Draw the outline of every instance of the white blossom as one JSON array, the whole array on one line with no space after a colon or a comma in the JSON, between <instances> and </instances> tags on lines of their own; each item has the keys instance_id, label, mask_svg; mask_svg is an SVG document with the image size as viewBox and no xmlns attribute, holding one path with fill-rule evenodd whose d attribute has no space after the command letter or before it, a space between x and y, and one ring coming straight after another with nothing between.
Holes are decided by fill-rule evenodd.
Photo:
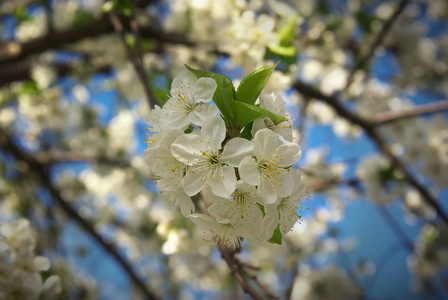
<instances>
[{"instance_id":1,"label":"white blossom","mask_svg":"<svg viewBox=\"0 0 448 300\"><path fill-rule=\"evenodd\" d=\"M246 157L240 162L239 169L241 179L250 184L258 187L259 194L263 196L268 204L274 203L278 197L286 197L290 195L294 188L294 179L290 169L301 157L301 149L296 143L287 143L283 144L275 133L268 129L261 129L256 134L254 140L254 151L255 157Z\"/></svg>"},{"instance_id":2,"label":"white blossom","mask_svg":"<svg viewBox=\"0 0 448 300\"><path fill-rule=\"evenodd\" d=\"M210 102L216 89L217 85L214 79L210 78L203 78L197 79L195 75L189 71L184 71L175 77L171 85L171 97L164 106L161 113L160 124L163 128L184 129L188 127L191 123L195 125L201 126L204 121L209 117L216 116L217 112L217 107L207 102Z\"/></svg>"},{"instance_id":3,"label":"white blossom","mask_svg":"<svg viewBox=\"0 0 448 300\"><path fill-rule=\"evenodd\" d=\"M205 184L209 185L212 191L215 195L227 198L235 191L237 179L235 173L234 167L237 167L243 158L252 154L253 145L250 141L240 138L234 138L228 141L221 152L221 145L226 136L226 128L223 120L219 117L213 117L206 120L203 125L201 131L201 135L187 134L178 137L171 146L171 153L181 162L189 166L186 175L182 180L182 184L187 194L191 196L196 194L201 191Z\"/></svg>"}]
</instances>

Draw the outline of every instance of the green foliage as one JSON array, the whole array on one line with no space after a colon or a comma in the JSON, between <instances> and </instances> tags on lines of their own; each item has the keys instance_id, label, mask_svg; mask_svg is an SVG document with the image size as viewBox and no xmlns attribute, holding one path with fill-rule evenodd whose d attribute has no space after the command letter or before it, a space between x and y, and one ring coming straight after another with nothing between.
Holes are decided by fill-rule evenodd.
<instances>
[{"instance_id":1,"label":"green foliage","mask_svg":"<svg viewBox=\"0 0 448 300\"><path fill-rule=\"evenodd\" d=\"M291 44L295 38L297 26L297 22L299 18L299 16L298 15L290 19L284 26L283 26L278 30L277 34L279 35L280 39L280 45L284 46L291 45Z\"/></svg>"},{"instance_id":2,"label":"green foliage","mask_svg":"<svg viewBox=\"0 0 448 300\"><path fill-rule=\"evenodd\" d=\"M240 125L245 126L251 122L257 119L268 117L273 121L275 125L288 120L289 119L283 116L280 116L260 107L250 104L238 101L234 101L235 110L235 114L236 120Z\"/></svg>"},{"instance_id":3,"label":"green foliage","mask_svg":"<svg viewBox=\"0 0 448 300\"><path fill-rule=\"evenodd\" d=\"M21 22L32 20L32 18L29 14L25 6L19 6L14 12L14 16L18 24L23 23Z\"/></svg>"},{"instance_id":4,"label":"green foliage","mask_svg":"<svg viewBox=\"0 0 448 300\"><path fill-rule=\"evenodd\" d=\"M108 13L119 13L129 17L133 15L134 13L134 7L131 1L129 0L111 0L103 4L103 12Z\"/></svg>"},{"instance_id":5,"label":"green foliage","mask_svg":"<svg viewBox=\"0 0 448 300\"><path fill-rule=\"evenodd\" d=\"M273 236L267 241L274 244L278 244L281 245L282 243L282 232L281 234L280 229L278 225L277 227L274 231Z\"/></svg>"},{"instance_id":6,"label":"green foliage","mask_svg":"<svg viewBox=\"0 0 448 300\"><path fill-rule=\"evenodd\" d=\"M92 14L88 12L82 10L78 10L75 12L74 25L78 25L90 22L95 20L95 16Z\"/></svg>"},{"instance_id":7,"label":"green foliage","mask_svg":"<svg viewBox=\"0 0 448 300\"><path fill-rule=\"evenodd\" d=\"M279 62L275 64L270 66L263 67L253 72L244 78L241 82L237 90L236 95L236 100L246 103L250 104L254 104L256 100L265 86L271 75L277 66Z\"/></svg>"},{"instance_id":8,"label":"green foliage","mask_svg":"<svg viewBox=\"0 0 448 300\"><path fill-rule=\"evenodd\" d=\"M193 73L199 78L204 77L209 77L214 79L217 84L217 88L214 94L213 99L218 108L226 121L233 123L235 116L235 112L234 105L233 101L235 97L235 90L232 82L230 78L222 74L217 73L208 71L194 69L186 65L187 69Z\"/></svg>"}]
</instances>

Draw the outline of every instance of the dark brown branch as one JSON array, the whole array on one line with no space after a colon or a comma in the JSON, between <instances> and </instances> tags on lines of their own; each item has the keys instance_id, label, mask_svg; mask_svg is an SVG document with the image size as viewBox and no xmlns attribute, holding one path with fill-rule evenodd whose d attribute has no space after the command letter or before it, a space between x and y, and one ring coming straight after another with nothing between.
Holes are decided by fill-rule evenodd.
<instances>
[{"instance_id":1,"label":"dark brown branch","mask_svg":"<svg viewBox=\"0 0 448 300\"><path fill-rule=\"evenodd\" d=\"M259 300L263 299L262 297L258 295L256 291L247 283L243 276L243 274L240 269L239 271L238 263L235 259L234 254L234 252L228 248L224 246L219 246L219 249L223 258L227 264L231 272L232 276L236 279L243 289L245 293L249 294L250 295L255 299Z\"/></svg>"},{"instance_id":2,"label":"dark brown branch","mask_svg":"<svg viewBox=\"0 0 448 300\"><path fill-rule=\"evenodd\" d=\"M406 118L418 116L426 114L435 113L443 111L448 110L448 99L440 101L411 108L412 109L396 112L388 111L377 115L371 119L371 122L376 125L385 124Z\"/></svg>"},{"instance_id":3,"label":"dark brown branch","mask_svg":"<svg viewBox=\"0 0 448 300\"><path fill-rule=\"evenodd\" d=\"M5 62L18 61L28 57L32 55L41 53L51 49L57 49L65 45L77 42L87 38L93 38L105 34L114 32L114 28L109 20L109 16L104 15L100 18L93 21L49 34L43 37L26 42L21 43L17 42L9 42L0 46L0 70ZM153 39L161 42L178 44L193 45L193 43L189 41L182 35L165 33L148 25L147 27L142 27L140 31L141 35L149 39ZM138 7L144 7L155 0L137 1ZM131 29L127 27L123 30L128 31Z\"/></svg>"},{"instance_id":4,"label":"dark brown branch","mask_svg":"<svg viewBox=\"0 0 448 300\"><path fill-rule=\"evenodd\" d=\"M30 62L28 60L24 61L21 61L9 63L1 66L2 70L0 73L0 86L7 84L14 81L26 80L31 79L31 73L32 67ZM53 64L49 66L54 68L59 77L67 76L73 73L78 71L79 67L78 63L69 63L65 64ZM97 64L94 68L94 74L103 73L109 74L111 71L111 65L107 63L102 64Z\"/></svg>"},{"instance_id":5,"label":"dark brown branch","mask_svg":"<svg viewBox=\"0 0 448 300\"><path fill-rule=\"evenodd\" d=\"M0 147L5 151L13 155L17 159L25 162L29 167L37 176L56 202L65 212L68 216L74 220L90 235L120 264L131 279L140 289L147 299L157 299L136 274L129 263L120 255L118 250L114 244L105 241L94 229L93 225L87 220L80 216L76 210L66 201L63 198L60 191L54 185L51 180L49 175L46 171L47 166L41 163L33 156L27 153L18 147L7 133L0 128Z\"/></svg>"},{"instance_id":6,"label":"dark brown branch","mask_svg":"<svg viewBox=\"0 0 448 300\"><path fill-rule=\"evenodd\" d=\"M101 156L94 154L85 153L81 152L39 152L34 155L34 157L39 163L43 164L63 162L85 162L105 164L117 167L123 168L127 168L131 167L129 162Z\"/></svg>"},{"instance_id":7,"label":"dark brown branch","mask_svg":"<svg viewBox=\"0 0 448 300\"><path fill-rule=\"evenodd\" d=\"M437 202L435 198L424 185L419 182L411 172L406 165L398 156L393 153L387 144L378 134L375 128L374 124L360 117L356 114L350 111L343 106L336 97L326 95L315 89L300 81L296 81L293 85L294 88L305 96L311 97L324 102L330 106L342 117L364 129L367 134L375 143L381 152L390 159L393 165L401 171L408 182L417 189L428 204L434 208L439 216L448 224L448 217Z\"/></svg>"},{"instance_id":8,"label":"dark brown branch","mask_svg":"<svg viewBox=\"0 0 448 300\"><path fill-rule=\"evenodd\" d=\"M347 90L350 86L352 84L355 73L360 69L361 69L367 65L374 55L374 54L378 47L382 44L384 39L387 35L392 26L395 22L400 14L404 11L405 7L409 4L410 0L401 0L397 8L393 14L383 25L381 30L369 49L368 53L357 61L355 66L350 73L348 77L347 82L343 90Z\"/></svg>"}]
</instances>

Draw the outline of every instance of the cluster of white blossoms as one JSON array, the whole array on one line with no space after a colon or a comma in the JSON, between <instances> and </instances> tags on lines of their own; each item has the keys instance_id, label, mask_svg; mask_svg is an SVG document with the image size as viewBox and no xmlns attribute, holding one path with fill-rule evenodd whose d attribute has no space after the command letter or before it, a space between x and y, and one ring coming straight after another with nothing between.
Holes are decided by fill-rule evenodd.
<instances>
[{"instance_id":1,"label":"cluster of white blossoms","mask_svg":"<svg viewBox=\"0 0 448 300\"><path fill-rule=\"evenodd\" d=\"M36 256L34 252L36 244L36 242L29 224L29 221L25 219L20 219L13 223L6 223L0 222L0 299L40 299L56 299L61 290L60 282L60 278L55 275L50 276L43 282L40 272L49 270L50 265L49 260L42 256Z\"/></svg>"},{"instance_id":2,"label":"cluster of white blossoms","mask_svg":"<svg viewBox=\"0 0 448 300\"><path fill-rule=\"evenodd\" d=\"M261 93L259 97L260 109L271 112L274 117L281 115L283 121L275 123L269 118L258 118L251 123L250 134L243 137L243 126L229 129L235 123L225 118L222 112L218 115L218 108L210 103L220 92L220 87L212 77L197 77L193 72L185 71L174 78L171 87L171 97L162 108L156 106L151 112L148 121L150 125L144 159L152 171L163 197L170 203L178 203L182 214L206 231L206 240L236 248L241 246L241 238L263 240L271 240L276 229L280 238L290 230L300 217L298 213L305 188L300 172L291 168L301 158L301 149L297 144L292 142L292 124L290 120L285 120L285 101L280 97L273 94ZM195 205L190 197L200 193L207 208L207 213L195 213Z\"/></svg>"}]
</instances>

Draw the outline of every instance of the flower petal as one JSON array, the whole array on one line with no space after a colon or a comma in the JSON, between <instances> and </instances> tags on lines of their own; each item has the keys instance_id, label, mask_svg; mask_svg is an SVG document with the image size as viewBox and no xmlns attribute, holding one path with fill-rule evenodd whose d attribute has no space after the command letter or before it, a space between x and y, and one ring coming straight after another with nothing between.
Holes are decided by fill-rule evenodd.
<instances>
[{"instance_id":1,"label":"flower petal","mask_svg":"<svg viewBox=\"0 0 448 300\"><path fill-rule=\"evenodd\" d=\"M204 185L208 176L209 176L210 170L203 170L199 168L198 169L192 170L188 170L186 174L182 180L182 185L186 193L190 196L192 196L200 192Z\"/></svg>"},{"instance_id":2,"label":"flower petal","mask_svg":"<svg viewBox=\"0 0 448 300\"><path fill-rule=\"evenodd\" d=\"M181 212L183 216L187 217L192 214L195 210L195 207L193 202L189 196L181 189L178 189L177 192L178 202Z\"/></svg>"},{"instance_id":3,"label":"flower petal","mask_svg":"<svg viewBox=\"0 0 448 300\"><path fill-rule=\"evenodd\" d=\"M234 138L228 141L224 147L223 154L223 160L229 164L230 166L237 167L243 158L247 156L253 156L253 143L245 139L241 138Z\"/></svg>"},{"instance_id":4,"label":"flower petal","mask_svg":"<svg viewBox=\"0 0 448 300\"><path fill-rule=\"evenodd\" d=\"M208 103L204 103L206 104L201 104L196 107L188 116L188 120L195 125L200 126L202 126L203 122L208 118L216 116L218 112L216 106L213 105Z\"/></svg>"},{"instance_id":5,"label":"flower petal","mask_svg":"<svg viewBox=\"0 0 448 300\"><path fill-rule=\"evenodd\" d=\"M215 91L217 87L217 84L215 80L211 78L207 78L201 77L196 83L194 87L194 91L195 97L194 99L197 103L202 102L210 102L212 99Z\"/></svg>"},{"instance_id":6,"label":"flower petal","mask_svg":"<svg viewBox=\"0 0 448 300\"><path fill-rule=\"evenodd\" d=\"M273 152L277 149L279 141L277 135L272 131L268 129L261 129L255 134L254 141L254 153L258 159L267 157Z\"/></svg>"},{"instance_id":7,"label":"flower petal","mask_svg":"<svg viewBox=\"0 0 448 300\"><path fill-rule=\"evenodd\" d=\"M220 197L227 198L235 191L237 179L235 173L234 168L230 166L225 166L223 167L219 167L217 171L208 178L207 183L211 188L212 192L216 195Z\"/></svg>"},{"instance_id":8,"label":"flower petal","mask_svg":"<svg viewBox=\"0 0 448 300\"><path fill-rule=\"evenodd\" d=\"M262 239L267 240L271 238L273 234L279 223L279 217L276 204L269 204L271 205L266 205L264 206L266 215L265 216L263 220L262 227L260 234Z\"/></svg>"},{"instance_id":9,"label":"flower petal","mask_svg":"<svg viewBox=\"0 0 448 300\"><path fill-rule=\"evenodd\" d=\"M224 140L226 135L226 129L224 121L221 117L216 116L207 119L203 123L201 130L201 134L204 139L211 148L211 150L216 150L221 149L221 144Z\"/></svg>"},{"instance_id":10,"label":"flower petal","mask_svg":"<svg viewBox=\"0 0 448 300\"><path fill-rule=\"evenodd\" d=\"M238 169L241 179L247 183L253 185L258 185L260 181L260 178L258 172L258 165L254 158L248 156L243 159L239 165Z\"/></svg>"},{"instance_id":11,"label":"flower petal","mask_svg":"<svg viewBox=\"0 0 448 300\"><path fill-rule=\"evenodd\" d=\"M201 228L207 230L215 230L218 224L217 223L214 219L206 215L202 214L191 214L188 218L196 225Z\"/></svg>"},{"instance_id":12,"label":"flower petal","mask_svg":"<svg viewBox=\"0 0 448 300\"><path fill-rule=\"evenodd\" d=\"M173 156L181 162L187 165L192 165L198 162L202 159L202 152L205 150L203 146L202 139L199 135L191 134L186 134L177 138L171 146L170 150Z\"/></svg>"},{"instance_id":13,"label":"flower petal","mask_svg":"<svg viewBox=\"0 0 448 300\"><path fill-rule=\"evenodd\" d=\"M172 82L171 86L171 90L170 92L171 96L176 97L187 99L194 100L194 91L193 89L195 85L198 80L196 76L191 72L187 70L183 72L182 72L175 77Z\"/></svg>"},{"instance_id":14,"label":"flower petal","mask_svg":"<svg viewBox=\"0 0 448 300\"><path fill-rule=\"evenodd\" d=\"M294 143L287 143L278 147L276 151L275 155L272 155L272 161L276 162L279 166L283 167L287 167L292 165L299 161L299 158L300 160L302 154L301 149L299 145Z\"/></svg>"},{"instance_id":15,"label":"flower petal","mask_svg":"<svg viewBox=\"0 0 448 300\"><path fill-rule=\"evenodd\" d=\"M260 196L261 196L265 199L266 203L271 204L277 201L277 190L274 186L271 181L265 180L261 180L259 185L259 189L258 191Z\"/></svg>"}]
</instances>

